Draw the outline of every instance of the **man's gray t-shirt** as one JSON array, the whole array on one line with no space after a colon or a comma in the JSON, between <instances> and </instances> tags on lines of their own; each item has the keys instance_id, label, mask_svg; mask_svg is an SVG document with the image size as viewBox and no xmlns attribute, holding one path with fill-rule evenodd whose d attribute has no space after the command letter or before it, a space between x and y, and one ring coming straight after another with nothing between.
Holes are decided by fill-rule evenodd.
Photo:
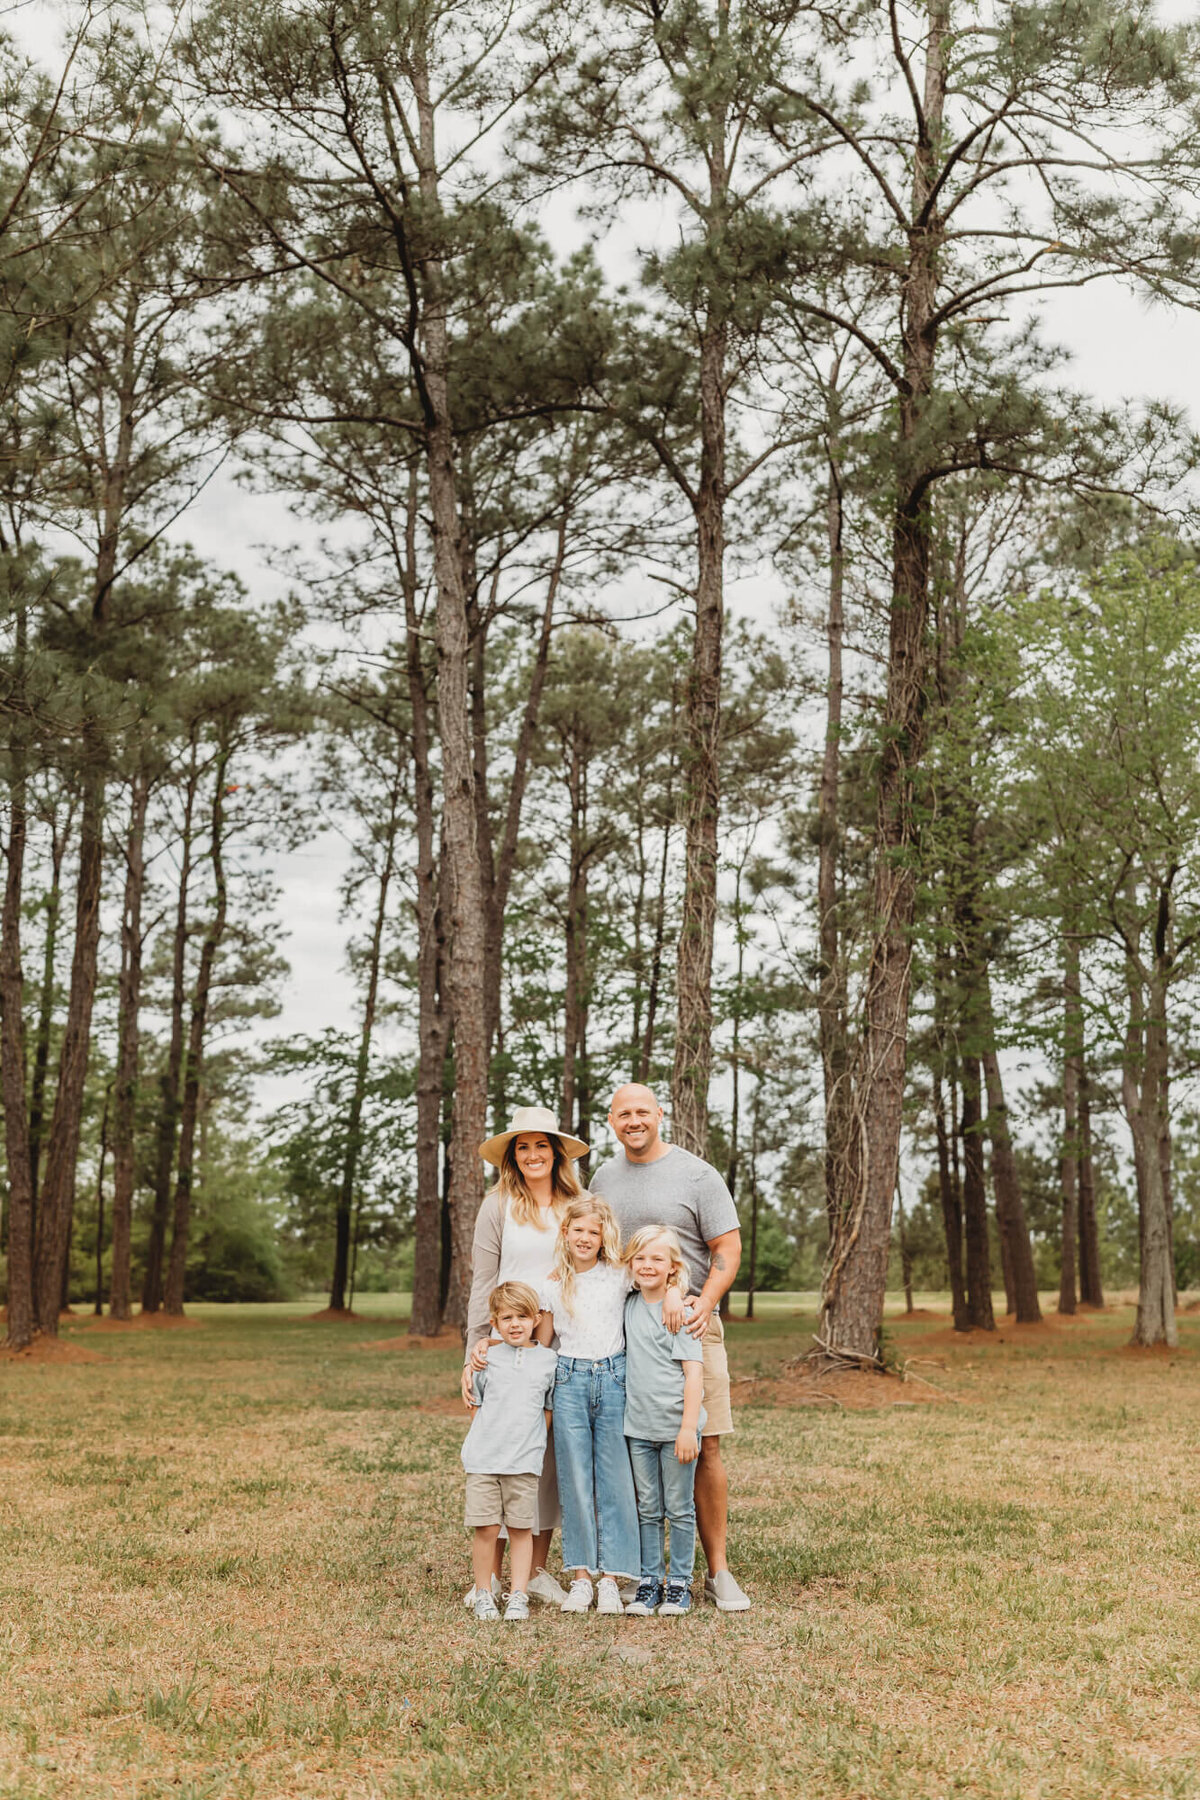
<instances>
[{"instance_id":1,"label":"man's gray t-shirt","mask_svg":"<svg viewBox=\"0 0 1200 1800\"><path fill-rule=\"evenodd\" d=\"M708 1242L739 1227L738 1213L724 1180L712 1166L678 1146L671 1145L665 1156L648 1163L631 1163L622 1150L600 1168L589 1184L591 1191L605 1199L613 1210L624 1241L645 1225L659 1224L672 1228L679 1237L693 1291L699 1290L707 1279L711 1261Z\"/></svg>"},{"instance_id":2,"label":"man's gray t-shirt","mask_svg":"<svg viewBox=\"0 0 1200 1800\"><path fill-rule=\"evenodd\" d=\"M662 1302L648 1303L637 1291L629 1296L625 1310L626 1378L625 1437L663 1444L676 1438L682 1424L684 1397L684 1363L692 1361L703 1365L702 1344L681 1328L672 1334L662 1323ZM702 1405L697 1424L698 1434L707 1417Z\"/></svg>"},{"instance_id":3,"label":"man's gray t-shirt","mask_svg":"<svg viewBox=\"0 0 1200 1800\"><path fill-rule=\"evenodd\" d=\"M558 1356L550 1349L537 1344L517 1347L504 1343L490 1347L487 1368L474 1374L473 1385L478 1405L462 1449L463 1470L471 1474L541 1474L547 1439L545 1412L552 1404Z\"/></svg>"}]
</instances>

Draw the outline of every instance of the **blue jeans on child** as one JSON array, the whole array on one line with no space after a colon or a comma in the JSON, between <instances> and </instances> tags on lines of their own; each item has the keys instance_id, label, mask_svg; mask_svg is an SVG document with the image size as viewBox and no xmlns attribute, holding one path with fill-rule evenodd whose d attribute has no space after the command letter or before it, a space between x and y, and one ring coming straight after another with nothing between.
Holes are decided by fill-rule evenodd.
<instances>
[{"instance_id":1,"label":"blue jeans on child","mask_svg":"<svg viewBox=\"0 0 1200 1800\"><path fill-rule=\"evenodd\" d=\"M696 1462L681 1463L675 1453L674 1440L659 1442L629 1438L629 1452L634 1478L640 1534L641 1577L662 1582L666 1574L665 1554L665 1522L670 1520L670 1581L690 1584L694 1571L696 1532L694 1489Z\"/></svg>"},{"instance_id":2,"label":"blue jeans on child","mask_svg":"<svg viewBox=\"0 0 1200 1800\"><path fill-rule=\"evenodd\" d=\"M625 1406L625 1356L594 1360L559 1356L553 1400L553 1425L559 1494L562 1512L562 1551L564 1568L631 1578L638 1574L639 1546L638 1515L626 1438L623 1430Z\"/></svg>"}]
</instances>

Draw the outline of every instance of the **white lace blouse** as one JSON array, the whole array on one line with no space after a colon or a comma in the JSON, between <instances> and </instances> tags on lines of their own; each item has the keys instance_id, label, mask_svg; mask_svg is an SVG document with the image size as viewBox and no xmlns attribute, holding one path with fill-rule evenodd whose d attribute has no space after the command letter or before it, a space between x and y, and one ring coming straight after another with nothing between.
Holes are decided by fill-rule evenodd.
<instances>
[{"instance_id":1,"label":"white lace blouse","mask_svg":"<svg viewBox=\"0 0 1200 1800\"><path fill-rule=\"evenodd\" d=\"M625 1346L624 1325L624 1304L633 1282L625 1268L599 1261L592 1269L575 1273L571 1311L566 1307L559 1282L547 1280L539 1292L539 1303L543 1310L552 1313L560 1357L597 1360L623 1354Z\"/></svg>"}]
</instances>

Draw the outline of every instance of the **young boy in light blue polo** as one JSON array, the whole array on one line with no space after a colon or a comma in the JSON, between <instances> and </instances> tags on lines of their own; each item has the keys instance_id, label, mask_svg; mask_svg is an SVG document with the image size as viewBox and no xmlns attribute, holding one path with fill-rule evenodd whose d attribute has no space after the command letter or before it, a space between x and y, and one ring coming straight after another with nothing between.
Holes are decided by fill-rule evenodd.
<instances>
[{"instance_id":1,"label":"young boy in light blue polo","mask_svg":"<svg viewBox=\"0 0 1200 1800\"><path fill-rule=\"evenodd\" d=\"M478 1621L496 1621L500 1615L491 1591L495 1547L501 1524L508 1528L512 1588L503 1617L507 1623L529 1618L528 1585L531 1573L536 1496L545 1453L557 1364L555 1352L532 1341L540 1310L537 1293L525 1283L507 1282L494 1289L488 1298L492 1330L502 1341L489 1349L487 1367L473 1376L476 1407L461 1455L466 1477L465 1524L473 1530L474 1615Z\"/></svg>"}]
</instances>

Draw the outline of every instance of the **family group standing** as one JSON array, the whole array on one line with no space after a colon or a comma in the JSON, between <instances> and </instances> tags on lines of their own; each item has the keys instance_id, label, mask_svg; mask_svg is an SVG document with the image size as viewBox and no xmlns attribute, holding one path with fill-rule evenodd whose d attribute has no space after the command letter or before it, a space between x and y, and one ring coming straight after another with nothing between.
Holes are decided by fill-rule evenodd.
<instances>
[{"instance_id":1,"label":"family group standing","mask_svg":"<svg viewBox=\"0 0 1200 1800\"><path fill-rule=\"evenodd\" d=\"M510 1589L504 1619L526 1619L530 1598L572 1613L682 1614L690 1608L696 1534L707 1562L704 1596L722 1611L744 1611L751 1605L727 1563L728 1488L720 1441L733 1431L728 1366L718 1305L737 1273L742 1245L736 1210L725 1183L710 1164L661 1138L662 1110L650 1088L629 1083L614 1094L608 1119L621 1147L584 1190L573 1164L590 1150L542 1108L519 1108L509 1128L479 1147L499 1176L478 1213L462 1392L474 1417L462 1452L467 1481L466 1525L474 1530L473 1584L465 1600L481 1621L499 1618L504 1535L510 1543ZM561 1529L566 1590L547 1568L554 1529Z\"/></svg>"}]
</instances>

